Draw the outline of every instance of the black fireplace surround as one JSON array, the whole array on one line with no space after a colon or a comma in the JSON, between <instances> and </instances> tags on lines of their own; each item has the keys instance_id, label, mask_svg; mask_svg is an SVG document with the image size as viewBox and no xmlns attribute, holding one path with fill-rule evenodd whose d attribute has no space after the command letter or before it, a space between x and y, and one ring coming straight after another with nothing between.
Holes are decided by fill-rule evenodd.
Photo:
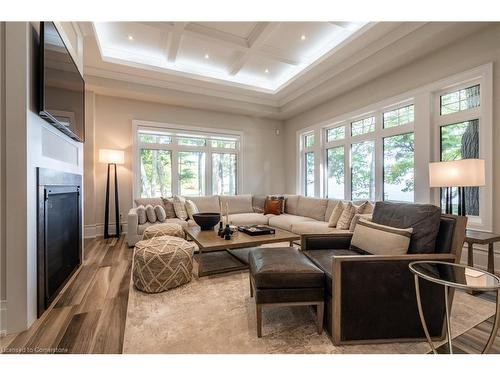
<instances>
[{"instance_id":1,"label":"black fireplace surround","mask_svg":"<svg viewBox=\"0 0 500 375\"><path fill-rule=\"evenodd\" d=\"M38 318L47 309L57 295L81 264L82 260L82 227L81 194L82 176L43 168L37 168L37 194L38 198L37 217L38 236L37 241L37 304Z\"/></svg>"}]
</instances>

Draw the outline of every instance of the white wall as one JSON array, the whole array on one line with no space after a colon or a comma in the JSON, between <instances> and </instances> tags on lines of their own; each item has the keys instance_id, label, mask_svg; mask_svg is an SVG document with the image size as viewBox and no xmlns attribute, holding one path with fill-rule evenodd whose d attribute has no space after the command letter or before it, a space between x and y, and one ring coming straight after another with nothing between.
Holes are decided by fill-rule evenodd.
<instances>
[{"instance_id":1,"label":"white wall","mask_svg":"<svg viewBox=\"0 0 500 375\"><path fill-rule=\"evenodd\" d=\"M0 337L5 329L5 310L6 288L6 276L5 267L6 259L5 242L6 244L5 235L5 157L5 79L5 22L0 22Z\"/></svg>"},{"instance_id":2,"label":"white wall","mask_svg":"<svg viewBox=\"0 0 500 375\"><path fill-rule=\"evenodd\" d=\"M286 158L286 183L287 193L294 193L296 189L297 170L296 155L296 135L298 130L314 125L398 95L436 81L493 61L493 201L493 228L495 232L500 233L500 199L495 199L500 183L500 165L497 161L500 157L500 147L494 147L500 143L500 107L499 103L500 93L500 44L500 25L494 25L483 30L413 62L401 68L379 77L301 114L285 121L285 149L294 153L293 157ZM478 257L478 264L484 265L484 254ZM344 74L356 74L356 66L349 70ZM500 270L500 262L496 261L496 267Z\"/></svg>"},{"instance_id":3,"label":"white wall","mask_svg":"<svg viewBox=\"0 0 500 375\"><path fill-rule=\"evenodd\" d=\"M37 77L38 47L39 24L8 22L6 26L6 48L9 52L6 56L6 107L8 111L6 115L6 174L6 215L9 219L6 223L6 298L7 302L6 327L9 333L19 332L27 328L33 323L37 316L36 243L36 204L37 200L36 189L36 168L41 167L79 174L83 174L83 145L72 140L55 129L38 116ZM78 154L74 162L68 164L65 154L51 152L49 158L46 150L67 149ZM44 132L48 132L49 137L43 137Z\"/></svg>"},{"instance_id":4,"label":"white wall","mask_svg":"<svg viewBox=\"0 0 500 375\"><path fill-rule=\"evenodd\" d=\"M212 111L200 110L161 104L87 93L87 141L85 145L86 156L85 161L85 186L87 190L85 206L85 214L86 236L93 236L103 232L106 165L96 163L99 148L123 149L126 153L125 165L119 167L120 210L122 215L122 222L126 222L128 210L133 206L132 195L133 180L132 171L132 120L140 120L183 125L188 129L190 126L243 131L243 145L241 154L243 162L243 180L240 193L265 194L285 191L284 155L282 138L283 130L281 121L264 119ZM110 221L114 224L114 212L110 211ZM95 195L91 196L90 189L94 189ZM276 135L276 129L280 131L280 135ZM111 203L111 211L115 206Z\"/></svg>"}]
</instances>

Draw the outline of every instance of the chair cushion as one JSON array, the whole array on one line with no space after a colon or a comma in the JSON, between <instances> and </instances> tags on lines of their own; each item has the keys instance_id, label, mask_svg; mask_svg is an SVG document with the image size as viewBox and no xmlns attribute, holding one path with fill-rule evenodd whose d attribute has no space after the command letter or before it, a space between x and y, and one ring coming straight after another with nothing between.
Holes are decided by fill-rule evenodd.
<instances>
[{"instance_id":1,"label":"chair cushion","mask_svg":"<svg viewBox=\"0 0 500 375\"><path fill-rule=\"evenodd\" d=\"M238 214L229 214L229 222L234 225L245 225L260 224L267 225L269 220L268 217L260 213L242 213Z\"/></svg>"},{"instance_id":2,"label":"chair cushion","mask_svg":"<svg viewBox=\"0 0 500 375\"><path fill-rule=\"evenodd\" d=\"M436 240L439 229L441 218L441 209L436 206L428 204L414 204L402 203L376 202L372 218L372 222L397 228L413 228L413 233L411 237L408 253L435 253Z\"/></svg>"},{"instance_id":3,"label":"chair cushion","mask_svg":"<svg viewBox=\"0 0 500 375\"><path fill-rule=\"evenodd\" d=\"M249 256L250 271L255 283L256 288L272 289L307 288L323 288L324 284L324 273L315 265L301 252L294 248L281 248L278 252L276 247L272 249L262 248L251 252Z\"/></svg>"},{"instance_id":4,"label":"chair cushion","mask_svg":"<svg viewBox=\"0 0 500 375\"><path fill-rule=\"evenodd\" d=\"M404 229L391 227L375 223L362 219L358 222L351 241L351 246L365 251L375 255L401 255L407 253L413 228Z\"/></svg>"},{"instance_id":5,"label":"chair cushion","mask_svg":"<svg viewBox=\"0 0 500 375\"><path fill-rule=\"evenodd\" d=\"M314 222L315 220L311 218L307 217L300 216L287 214L281 214L283 215L273 216L269 217L269 225L282 229L289 231L291 231L293 224L304 222Z\"/></svg>"}]
</instances>

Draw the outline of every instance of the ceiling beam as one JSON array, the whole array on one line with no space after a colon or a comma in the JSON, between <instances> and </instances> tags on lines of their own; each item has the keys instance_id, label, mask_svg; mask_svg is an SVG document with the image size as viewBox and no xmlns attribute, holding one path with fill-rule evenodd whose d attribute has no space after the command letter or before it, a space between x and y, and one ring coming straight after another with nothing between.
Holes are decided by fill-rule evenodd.
<instances>
[{"instance_id":1,"label":"ceiling beam","mask_svg":"<svg viewBox=\"0 0 500 375\"><path fill-rule=\"evenodd\" d=\"M247 44L248 48L243 52L238 53L236 57L230 66L228 73L232 76L236 75L243 67L249 59L256 49L263 45L272 32L278 25L278 23L264 22L258 22L251 32L247 40Z\"/></svg>"},{"instance_id":2,"label":"ceiling beam","mask_svg":"<svg viewBox=\"0 0 500 375\"><path fill-rule=\"evenodd\" d=\"M259 43L259 35L263 38L269 36L272 26L262 27L264 26L256 26L252 31L248 39L244 38L218 30L199 24L190 22L185 26L183 34L188 35L211 42L216 42L224 44L241 52L246 52L250 47L250 43L259 44L258 47L253 49L253 53L284 63L291 65L298 65L302 62L287 51ZM163 30L170 33L174 28L174 24L167 22L140 22L141 24ZM238 53L235 58L240 58L243 53ZM233 62L234 67L237 67L236 62ZM268 22L263 23L268 25Z\"/></svg>"},{"instance_id":3,"label":"ceiling beam","mask_svg":"<svg viewBox=\"0 0 500 375\"><path fill-rule=\"evenodd\" d=\"M168 54L167 59L170 62L174 63L176 60L184 30L188 23L186 22L176 22L172 30L171 31L170 42L168 50Z\"/></svg>"}]
</instances>

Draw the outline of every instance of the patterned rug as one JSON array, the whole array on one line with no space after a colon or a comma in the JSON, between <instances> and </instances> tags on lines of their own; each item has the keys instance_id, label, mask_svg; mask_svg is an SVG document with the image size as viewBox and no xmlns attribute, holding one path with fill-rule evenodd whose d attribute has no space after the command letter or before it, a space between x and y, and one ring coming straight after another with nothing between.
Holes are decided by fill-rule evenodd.
<instances>
[{"instance_id":1,"label":"patterned rug","mask_svg":"<svg viewBox=\"0 0 500 375\"><path fill-rule=\"evenodd\" d=\"M176 289L157 294L144 294L131 286L130 290L123 353L340 353L401 353L422 354L430 351L427 342L334 346L326 333L318 335L315 329L314 316L308 307L271 307L263 309L263 337L259 339L256 335L255 303L249 294L248 272L240 272L193 279L190 283ZM456 337L483 321L494 315L495 306L492 302L460 292L456 292L452 309L452 336Z\"/></svg>"}]
</instances>

